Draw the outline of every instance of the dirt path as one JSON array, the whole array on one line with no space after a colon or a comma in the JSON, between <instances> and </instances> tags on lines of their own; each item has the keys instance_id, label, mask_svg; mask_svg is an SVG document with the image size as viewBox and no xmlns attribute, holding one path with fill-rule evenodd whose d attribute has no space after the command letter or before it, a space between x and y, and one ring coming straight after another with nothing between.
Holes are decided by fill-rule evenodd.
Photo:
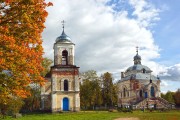
<instances>
[{"instance_id":1,"label":"dirt path","mask_svg":"<svg viewBox=\"0 0 180 120\"><path fill-rule=\"evenodd\" d=\"M130 118L118 118L113 120L139 120L139 118L136 118L132 117Z\"/></svg>"}]
</instances>

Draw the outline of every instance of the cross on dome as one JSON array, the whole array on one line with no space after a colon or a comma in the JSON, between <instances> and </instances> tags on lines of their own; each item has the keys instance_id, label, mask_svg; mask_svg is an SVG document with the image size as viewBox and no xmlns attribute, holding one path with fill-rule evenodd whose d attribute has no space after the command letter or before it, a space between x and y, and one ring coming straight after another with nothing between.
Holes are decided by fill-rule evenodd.
<instances>
[{"instance_id":1,"label":"cross on dome","mask_svg":"<svg viewBox=\"0 0 180 120\"><path fill-rule=\"evenodd\" d=\"M139 47L137 45L136 50L138 56L138 49Z\"/></svg>"},{"instance_id":2,"label":"cross on dome","mask_svg":"<svg viewBox=\"0 0 180 120\"><path fill-rule=\"evenodd\" d=\"M63 29L64 32L64 29L65 21L63 21L65 20L61 21Z\"/></svg>"},{"instance_id":3,"label":"cross on dome","mask_svg":"<svg viewBox=\"0 0 180 120\"><path fill-rule=\"evenodd\" d=\"M66 35L64 29L65 23L64 19L62 22L61 20L63 30L60 36L58 38L57 36L56 42L61 43L59 42L64 43L72 43L70 37Z\"/></svg>"}]
</instances>

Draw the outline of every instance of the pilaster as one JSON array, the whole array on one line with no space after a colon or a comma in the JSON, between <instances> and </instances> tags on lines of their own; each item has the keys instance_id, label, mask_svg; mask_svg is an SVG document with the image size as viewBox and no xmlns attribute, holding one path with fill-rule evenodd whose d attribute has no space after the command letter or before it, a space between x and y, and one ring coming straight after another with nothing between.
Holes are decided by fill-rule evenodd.
<instances>
[{"instance_id":1,"label":"pilaster","mask_svg":"<svg viewBox=\"0 0 180 120\"><path fill-rule=\"evenodd\" d=\"M76 74L75 79L75 91L79 91L79 78Z\"/></svg>"},{"instance_id":2,"label":"pilaster","mask_svg":"<svg viewBox=\"0 0 180 120\"><path fill-rule=\"evenodd\" d=\"M51 108L52 112L56 112L56 95L53 91L52 93L52 98L51 96L52 100L52 103Z\"/></svg>"},{"instance_id":3,"label":"pilaster","mask_svg":"<svg viewBox=\"0 0 180 120\"><path fill-rule=\"evenodd\" d=\"M61 91L64 91L64 82L65 81L61 80Z\"/></svg>"}]
</instances>

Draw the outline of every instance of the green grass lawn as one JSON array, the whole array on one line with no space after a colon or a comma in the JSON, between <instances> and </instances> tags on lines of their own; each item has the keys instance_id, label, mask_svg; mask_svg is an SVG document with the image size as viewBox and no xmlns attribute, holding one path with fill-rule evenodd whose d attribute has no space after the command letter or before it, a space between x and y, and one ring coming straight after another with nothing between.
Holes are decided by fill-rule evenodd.
<instances>
[{"instance_id":1,"label":"green grass lawn","mask_svg":"<svg viewBox=\"0 0 180 120\"><path fill-rule=\"evenodd\" d=\"M24 114L23 117L16 119L17 120L112 120L116 118L127 117L136 117L140 119L141 120L180 120L180 111L176 111L160 112L156 111L152 112L145 111L144 113L141 111L135 111L132 113L113 112L101 111L94 111L90 112L90 111L85 112L81 111L82 112L72 113L67 113L45 114L30 114L28 115ZM14 118L7 117L5 120L14 120Z\"/></svg>"}]
</instances>

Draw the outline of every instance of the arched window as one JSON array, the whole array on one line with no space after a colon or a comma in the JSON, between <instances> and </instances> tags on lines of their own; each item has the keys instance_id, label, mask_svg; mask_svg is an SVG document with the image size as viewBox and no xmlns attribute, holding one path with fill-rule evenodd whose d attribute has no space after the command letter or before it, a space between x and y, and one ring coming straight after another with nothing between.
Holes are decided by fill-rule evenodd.
<instances>
[{"instance_id":1,"label":"arched window","mask_svg":"<svg viewBox=\"0 0 180 120\"><path fill-rule=\"evenodd\" d=\"M68 80L64 80L64 91L68 91Z\"/></svg>"},{"instance_id":2,"label":"arched window","mask_svg":"<svg viewBox=\"0 0 180 120\"><path fill-rule=\"evenodd\" d=\"M62 65L68 65L68 51L67 50L63 50L62 53Z\"/></svg>"},{"instance_id":3,"label":"arched window","mask_svg":"<svg viewBox=\"0 0 180 120\"><path fill-rule=\"evenodd\" d=\"M123 92L125 98L126 96L126 89L124 87Z\"/></svg>"},{"instance_id":4,"label":"arched window","mask_svg":"<svg viewBox=\"0 0 180 120\"><path fill-rule=\"evenodd\" d=\"M146 70L144 69L141 71L144 73L146 73Z\"/></svg>"},{"instance_id":5,"label":"arched window","mask_svg":"<svg viewBox=\"0 0 180 120\"><path fill-rule=\"evenodd\" d=\"M142 92L143 94L142 90L140 90L139 95L141 98L142 96Z\"/></svg>"},{"instance_id":6,"label":"arched window","mask_svg":"<svg viewBox=\"0 0 180 120\"><path fill-rule=\"evenodd\" d=\"M154 88L155 87L151 86L151 97L155 97Z\"/></svg>"}]
</instances>

